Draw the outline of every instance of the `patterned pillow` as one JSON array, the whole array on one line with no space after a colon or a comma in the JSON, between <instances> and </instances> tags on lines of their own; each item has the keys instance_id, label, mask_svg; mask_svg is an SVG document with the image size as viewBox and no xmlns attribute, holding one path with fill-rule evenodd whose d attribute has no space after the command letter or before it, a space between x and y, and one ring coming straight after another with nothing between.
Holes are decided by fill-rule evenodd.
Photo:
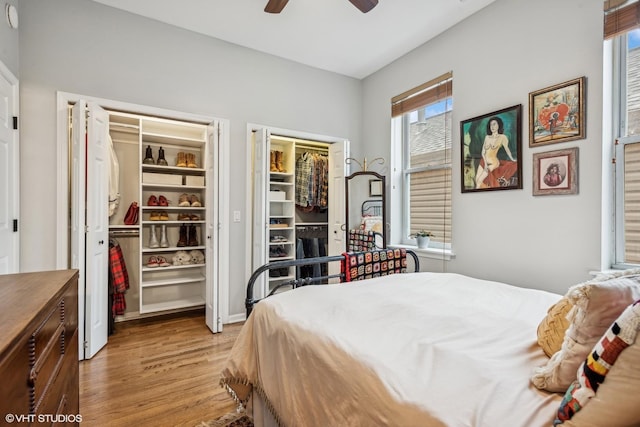
<instances>
[{"instance_id":1,"label":"patterned pillow","mask_svg":"<svg viewBox=\"0 0 640 427\"><path fill-rule=\"evenodd\" d=\"M640 269L635 269L598 277L585 283L573 286L568 291L566 296L573 306L568 315L570 324L565 334L561 349L553 355L545 365L535 369L531 378L532 383L538 388L553 392L566 392L575 379L576 371L597 342L628 305L640 299Z\"/></svg>"},{"instance_id":2,"label":"patterned pillow","mask_svg":"<svg viewBox=\"0 0 640 427\"><path fill-rule=\"evenodd\" d=\"M552 306L549 309L546 315L537 328L538 343L547 356L551 357L561 349L565 334L570 324L567 318L567 315L573 306L567 297L565 296Z\"/></svg>"},{"instance_id":3,"label":"patterned pillow","mask_svg":"<svg viewBox=\"0 0 640 427\"><path fill-rule=\"evenodd\" d=\"M585 361L581 365L577 373L577 378L568 389L559 408L554 425L559 425L570 419L587 404L596 395L601 384L605 382L607 375L614 365L623 351L635 342L640 324L640 299L627 308L612 325L596 345Z\"/></svg>"}]
</instances>

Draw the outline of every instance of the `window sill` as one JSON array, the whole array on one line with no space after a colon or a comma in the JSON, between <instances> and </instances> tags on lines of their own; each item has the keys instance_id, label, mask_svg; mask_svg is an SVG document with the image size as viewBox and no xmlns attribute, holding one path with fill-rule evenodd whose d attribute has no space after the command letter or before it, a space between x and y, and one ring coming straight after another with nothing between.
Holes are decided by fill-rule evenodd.
<instances>
[{"instance_id":1,"label":"window sill","mask_svg":"<svg viewBox=\"0 0 640 427\"><path fill-rule=\"evenodd\" d=\"M412 245L398 244L393 244L389 247L410 249L416 253L420 258L427 258L448 261L456 257L453 251L446 249L434 248L430 248L422 249Z\"/></svg>"}]
</instances>

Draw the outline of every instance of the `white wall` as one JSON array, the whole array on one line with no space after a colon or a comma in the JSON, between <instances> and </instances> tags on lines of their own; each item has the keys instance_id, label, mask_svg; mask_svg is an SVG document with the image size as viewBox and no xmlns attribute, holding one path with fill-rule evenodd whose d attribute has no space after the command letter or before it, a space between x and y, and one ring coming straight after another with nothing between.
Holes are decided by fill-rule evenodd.
<instances>
[{"instance_id":1,"label":"white wall","mask_svg":"<svg viewBox=\"0 0 640 427\"><path fill-rule=\"evenodd\" d=\"M564 293L569 286L589 278L588 271L600 268L602 97L602 2L590 0L538 0L498 0L443 34L364 80L363 118L364 122L362 140L367 142L369 156L389 156L390 101L392 97L448 71L453 71L453 247L457 256L450 262L422 260L425 267L432 270L463 273L478 277ZM462 194L460 190L460 121L517 104L523 105L523 189ZM530 149L528 145L528 93L581 76L586 76L587 126L586 139ZM532 197L532 153L579 146L579 195Z\"/></svg>"},{"instance_id":2,"label":"white wall","mask_svg":"<svg viewBox=\"0 0 640 427\"><path fill-rule=\"evenodd\" d=\"M56 251L56 90L168 109L229 119L231 124L231 194L229 211L241 211L242 223L231 223L230 272L230 314L244 313L245 265L245 201L246 123L260 123L277 127L345 138L355 141L360 140L361 84L358 80L319 70L146 19L87 0L20 0L21 126L21 210L22 216L21 271L55 269Z\"/></svg>"},{"instance_id":3,"label":"white wall","mask_svg":"<svg viewBox=\"0 0 640 427\"><path fill-rule=\"evenodd\" d=\"M350 139L354 158L389 157L390 97L450 70L454 72L454 142L459 140L459 121L519 103L523 105L523 190L460 194L459 144L454 144L453 243L457 258L450 262L423 262L428 269L443 270L563 292L570 285L588 278L588 270L600 268L602 45L602 2L590 0L539 1L499 0L477 14L362 81L325 72L125 13L88 0L20 0L21 162L22 271L31 271L55 268L56 132L56 90L230 119L231 125L232 190L229 211L240 210L243 222L231 224L230 314L243 313L245 236L246 123L255 123ZM584 75L587 79L587 140L528 149L528 92ZM579 196L532 197L532 152L580 146ZM0 39L0 48L5 49L5 39Z\"/></svg>"}]
</instances>

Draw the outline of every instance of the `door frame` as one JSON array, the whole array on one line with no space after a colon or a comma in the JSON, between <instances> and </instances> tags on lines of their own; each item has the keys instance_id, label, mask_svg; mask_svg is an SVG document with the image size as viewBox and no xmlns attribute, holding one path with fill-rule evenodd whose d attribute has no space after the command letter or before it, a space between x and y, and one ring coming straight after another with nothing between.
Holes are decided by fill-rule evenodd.
<instances>
[{"instance_id":1,"label":"door frame","mask_svg":"<svg viewBox=\"0 0 640 427\"><path fill-rule=\"evenodd\" d=\"M11 143L12 145L10 162L11 166L7 188L9 189L8 198L9 199L8 214L12 218L6 218L9 220L15 219L18 223L18 231L11 233L11 241L9 247L10 264L7 273L16 273L20 272L20 237L21 233L20 212L20 138L19 125L18 130L14 130ZM11 86L12 100L8 113L14 117L19 117L19 80L1 60L0 63L0 75Z\"/></svg>"},{"instance_id":2,"label":"door frame","mask_svg":"<svg viewBox=\"0 0 640 427\"><path fill-rule=\"evenodd\" d=\"M57 91L56 95L57 101L56 113L57 117L57 175L56 179L57 195L56 213L57 217L56 240L56 268L61 269L68 269L70 265L69 255L70 251L69 206L70 202L69 191L69 127L68 106L81 100L94 103L107 110L125 111L140 114L174 118L180 120L199 122L206 124L216 121L222 125L221 129L229 130L229 123L227 119L165 109L138 104L134 104L67 92ZM229 204L229 190L230 140L228 132L223 132L219 137L218 157L219 163L216 167L218 171L218 193L219 197L218 210L218 233L219 259L218 277L219 325L228 318L229 306L229 212L227 208ZM79 325L83 323L83 319L79 319Z\"/></svg>"},{"instance_id":3,"label":"door frame","mask_svg":"<svg viewBox=\"0 0 640 427\"><path fill-rule=\"evenodd\" d=\"M247 147L252 147L252 135L253 131L264 129L268 131L270 135L286 136L290 138L316 141L331 144L345 141L347 153L349 150L349 140L345 138L312 133L301 131L253 123L247 123L246 134ZM248 149L246 159L246 173L245 210L248 218L253 212L253 197L252 188L253 182L252 149ZM253 271L252 264L252 256L253 250L252 233L253 221L248 219L245 222L245 278L244 283L248 282ZM232 322L244 321L246 316L244 312L239 314L234 315Z\"/></svg>"}]
</instances>

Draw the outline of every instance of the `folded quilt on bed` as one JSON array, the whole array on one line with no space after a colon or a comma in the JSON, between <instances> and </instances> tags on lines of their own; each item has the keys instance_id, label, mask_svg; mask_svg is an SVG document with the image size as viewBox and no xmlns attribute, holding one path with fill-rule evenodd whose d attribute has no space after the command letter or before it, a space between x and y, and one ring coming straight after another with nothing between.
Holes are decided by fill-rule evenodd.
<instances>
[{"instance_id":1,"label":"folded quilt on bed","mask_svg":"<svg viewBox=\"0 0 640 427\"><path fill-rule=\"evenodd\" d=\"M399 273L405 273L407 270L406 249L395 248L397 249L389 249L373 250L361 252L347 252L343 253L344 259L341 264L341 273L343 273L345 282L368 279L376 277Z\"/></svg>"},{"instance_id":2,"label":"folded quilt on bed","mask_svg":"<svg viewBox=\"0 0 640 427\"><path fill-rule=\"evenodd\" d=\"M246 402L252 391L259 393L282 426L396 425L409 426L491 426L530 427L551 425L563 396L536 389L529 380L533 368L548 360L536 342L536 328L549 307L560 299L559 295L446 273L409 273L376 278L345 285L308 286L276 295L257 304L235 343L222 375L221 383L240 401Z\"/></svg>"}]
</instances>

